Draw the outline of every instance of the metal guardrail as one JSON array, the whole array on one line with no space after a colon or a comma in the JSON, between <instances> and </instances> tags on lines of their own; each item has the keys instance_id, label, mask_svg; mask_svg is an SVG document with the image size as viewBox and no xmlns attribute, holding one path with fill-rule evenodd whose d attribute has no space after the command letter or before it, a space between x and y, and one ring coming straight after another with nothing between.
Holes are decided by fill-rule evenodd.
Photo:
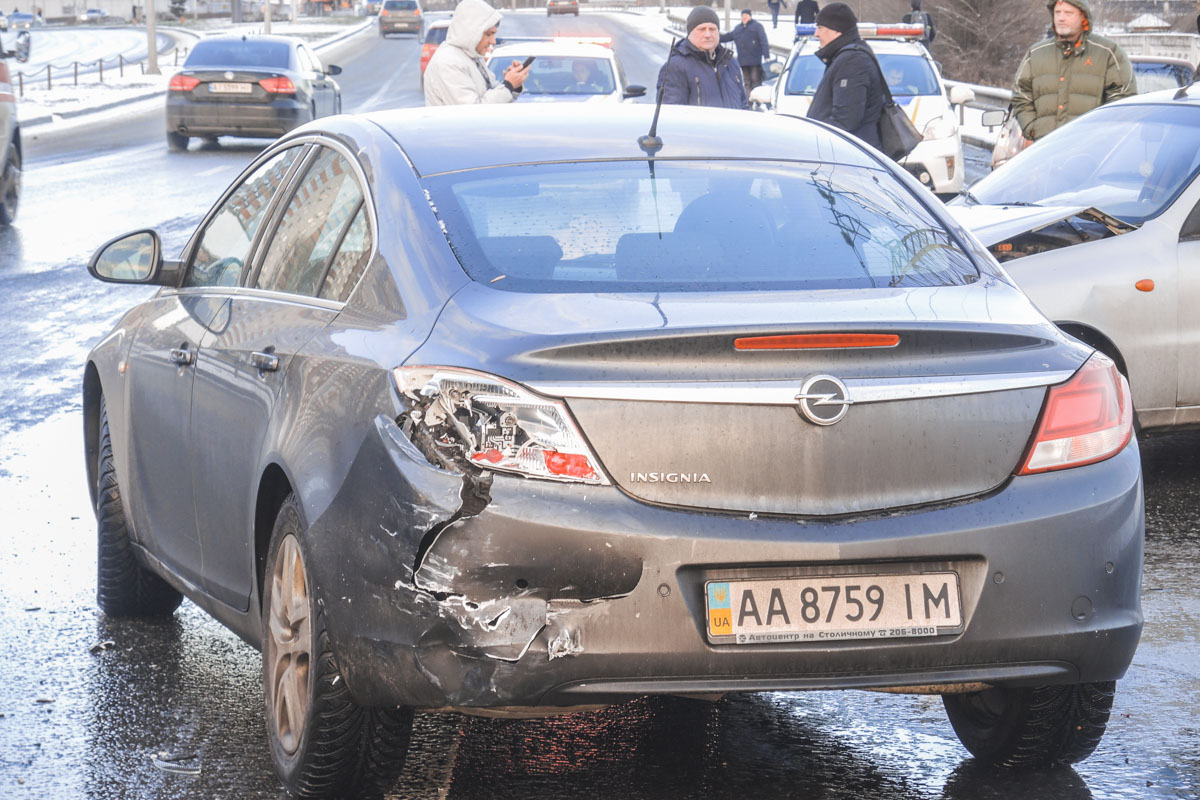
<instances>
[{"instance_id":1,"label":"metal guardrail","mask_svg":"<svg viewBox=\"0 0 1200 800\"><path fill-rule=\"evenodd\" d=\"M98 74L98 83L104 84L104 69L106 62L116 66L119 77L123 77L125 66L138 65L144 76L148 57L132 60L126 59L121 53L115 58L107 59L103 58L85 62L74 61L65 65L55 65L50 62L31 73L15 72L19 97L24 97L25 78L35 79L44 71L47 91L53 88L54 70L58 70L58 78L65 81L67 74L71 75L75 86L79 86L79 69L82 65L86 69L96 66ZM189 51L187 47L174 47L174 66L178 66L181 54L185 59Z\"/></svg>"}]
</instances>

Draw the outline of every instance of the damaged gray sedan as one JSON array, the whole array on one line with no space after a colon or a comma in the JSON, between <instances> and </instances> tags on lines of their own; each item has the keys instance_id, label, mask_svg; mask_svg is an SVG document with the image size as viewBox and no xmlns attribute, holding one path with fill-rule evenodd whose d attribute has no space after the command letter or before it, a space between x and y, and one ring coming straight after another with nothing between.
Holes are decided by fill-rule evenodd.
<instances>
[{"instance_id":1,"label":"damaged gray sedan","mask_svg":"<svg viewBox=\"0 0 1200 800\"><path fill-rule=\"evenodd\" d=\"M99 605L109 615L170 615L185 595L262 651L268 746L287 790L308 797L385 791L403 766L414 711L450 709L493 715L559 714L645 695L878 688L943 695L953 730L979 759L1018 766L1077 761L1096 748L1141 632L1142 486L1127 384L1110 360L1050 325L964 229L908 175L838 131L804 120L665 106L654 138L647 107L604 108L426 108L317 121L272 144L225 192L175 261L163 259L157 233L139 230L101 247L89 268L98 279L162 287L123 318L89 355L83 387L87 464L99 522ZM730 140L753 157L728 157Z\"/></svg>"}]
</instances>

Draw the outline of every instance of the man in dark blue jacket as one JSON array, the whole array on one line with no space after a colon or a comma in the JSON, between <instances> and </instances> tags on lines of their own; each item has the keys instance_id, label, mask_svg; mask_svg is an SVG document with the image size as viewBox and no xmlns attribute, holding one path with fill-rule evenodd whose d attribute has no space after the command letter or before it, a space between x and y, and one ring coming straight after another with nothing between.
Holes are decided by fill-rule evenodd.
<instances>
[{"instance_id":1,"label":"man in dark blue jacket","mask_svg":"<svg viewBox=\"0 0 1200 800\"><path fill-rule=\"evenodd\" d=\"M663 103L748 109L747 95L740 66L732 51L719 43L720 37L716 12L708 6L697 6L689 13L686 24L687 38L678 42L672 49L667 61L660 70L657 87L663 89Z\"/></svg>"},{"instance_id":2,"label":"man in dark blue jacket","mask_svg":"<svg viewBox=\"0 0 1200 800\"><path fill-rule=\"evenodd\" d=\"M816 36L822 47L815 53L826 65L826 71L817 87L807 116L830 124L848 132L877 148L881 146L878 127L883 105L882 78L875 57L858 33L856 16L846 4L838 2L825 5L817 15Z\"/></svg>"},{"instance_id":3,"label":"man in dark blue jacket","mask_svg":"<svg viewBox=\"0 0 1200 800\"><path fill-rule=\"evenodd\" d=\"M763 82L763 74L762 63L769 52L769 44L765 30L762 24L752 18L750 8L741 11L741 23L730 32L720 35L720 42L734 41L737 58L743 74L745 90L747 94Z\"/></svg>"},{"instance_id":4,"label":"man in dark blue jacket","mask_svg":"<svg viewBox=\"0 0 1200 800\"><path fill-rule=\"evenodd\" d=\"M820 9L817 0L801 0L796 5L794 22L797 24L811 24L815 22L815 17Z\"/></svg>"}]
</instances>

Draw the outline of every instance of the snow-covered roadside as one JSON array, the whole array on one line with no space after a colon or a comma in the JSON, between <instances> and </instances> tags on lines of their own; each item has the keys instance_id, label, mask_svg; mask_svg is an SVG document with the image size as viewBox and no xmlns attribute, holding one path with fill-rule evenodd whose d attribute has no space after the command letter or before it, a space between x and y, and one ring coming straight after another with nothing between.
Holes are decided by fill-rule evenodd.
<instances>
[{"instance_id":1,"label":"snow-covered roadside","mask_svg":"<svg viewBox=\"0 0 1200 800\"><path fill-rule=\"evenodd\" d=\"M24 85L24 95L18 100L18 117L23 128L28 129L44 125L60 125L82 116L110 110L123 114L125 105L154 98L160 102L170 80L178 69L175 65L175 50L159 54L160 75L144 75L140 64L125 64L122 77L117 68L106 66L103 84L95 72L80 75L76 86L72 78L55 77L47 90L44 75L40 81L27 81ZM272 34L296 36L310 42L317 49L359 31L373 23L373 18L342 24L330 23L328 18L300 18L296 23L272 21ZM236 25L214 20L185 29L169 28L181 55L178 60L182 65L184 48L190 48L190 43L208 34L229 32L246 33L261 32L262 23Z\"/></svg>"}]
</instances>

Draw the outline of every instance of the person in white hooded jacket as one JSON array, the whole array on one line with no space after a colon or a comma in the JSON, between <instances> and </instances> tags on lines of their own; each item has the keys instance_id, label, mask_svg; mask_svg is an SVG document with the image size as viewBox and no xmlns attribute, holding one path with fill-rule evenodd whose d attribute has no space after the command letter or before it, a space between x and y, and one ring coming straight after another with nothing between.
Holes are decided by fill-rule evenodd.
<instances>
[{"instance_id":1,"label":"person in white hooded jacket","mask_svg":"<svg viewBox=\"0 0 1200 800\"><path fill-rule=\"evenodd\" d=\"M516 60L505 70L503 83L498 83L486 64L486 55L494 45L501 14L483 0L461 0L455 10L443 44L437 48L427 66L424 76L425 101L427 106L512 102L520 93L529 70Z\"/></svg>"}]
</instances>

